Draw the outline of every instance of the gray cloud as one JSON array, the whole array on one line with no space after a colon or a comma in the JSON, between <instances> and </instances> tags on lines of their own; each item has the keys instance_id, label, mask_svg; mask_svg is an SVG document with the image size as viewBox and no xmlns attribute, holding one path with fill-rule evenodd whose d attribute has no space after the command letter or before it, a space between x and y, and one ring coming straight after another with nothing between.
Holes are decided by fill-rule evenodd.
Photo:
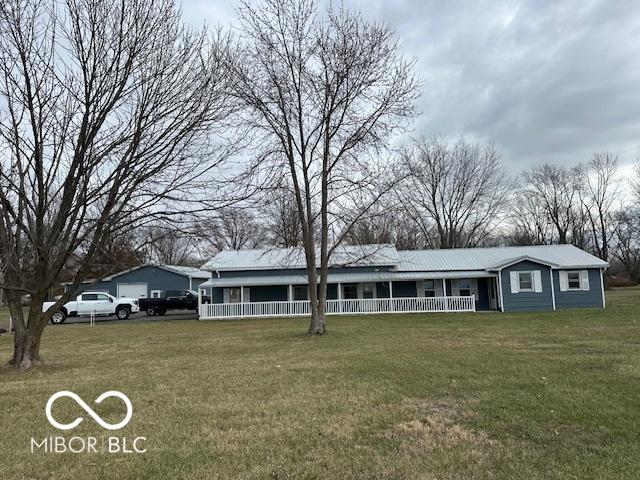
<instances>
[{"instance_id":1,"label":"gray cloud","mask_svg":"<svg viewBox=\"0 0 640 480\"><path fill-rule=\"evenodd\" d=\"M419 105L422 115L417 119L413 134L441 134L452 137L463 135L493 140L515 170L544 162L574 164L587 159L596 151L610 150L619 155L624 164L640 158L640 6L636 0L567 0L495 1L345 0L346 5L359 9L369 18L388 22L397 33L408 56L416 57L418 73L424 78L423 96ZM233 7L226 1L185 0L183 7L186 19L191 22L228 25L234 18Z\"/></svg>"}]
</instances>

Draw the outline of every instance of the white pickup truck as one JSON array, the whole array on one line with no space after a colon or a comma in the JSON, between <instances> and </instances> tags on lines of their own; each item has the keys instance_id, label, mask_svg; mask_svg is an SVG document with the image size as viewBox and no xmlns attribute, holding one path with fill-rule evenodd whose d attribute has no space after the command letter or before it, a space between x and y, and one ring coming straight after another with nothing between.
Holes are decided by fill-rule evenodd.
<instances>
[{"instance_id":1,"label":"white pickup truck","mask_svg":"<svg viewBox=\"0 0 640 480\"><path fill-rule=\"evenodd\" d=\"M63 305L60 310L54 313L51 319L52 324L60 324L64 322L67 317L86 316L96 315L97 316L106 316L115 315L122 320L127 319L131 313L137 313L140 309L137 299L129 298L117 298L102 292L93 292L87 291L78 296L75 301L71 301ZM43 302L43 312L52 306L56 302Z\"/></svg>"}]
</instances>

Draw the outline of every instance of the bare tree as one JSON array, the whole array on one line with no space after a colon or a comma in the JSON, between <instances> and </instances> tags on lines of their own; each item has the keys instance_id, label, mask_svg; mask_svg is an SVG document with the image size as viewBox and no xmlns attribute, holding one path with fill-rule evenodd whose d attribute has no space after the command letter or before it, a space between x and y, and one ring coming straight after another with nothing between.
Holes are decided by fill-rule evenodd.
<instances>
[{"instance_id":1,"label":"bare tree","mask_svg":"<svg viewBox=\"0 0 640 480\"><path fill-rule=\"evenodd\" d=\"M619 192L617 175L618 167L618 158L609 152L595 154L582 170L582 178L580 198L590 234L590 238L594 252L600 259L609 260L610 238L612 234L614 206Z\"/></svg>"},{"instance_id":2,"label":"bare tree","mask_svg":"<svg viewBox=\"0 0 640 480\"><path fill-rule=\"evenodd\" d=\"M217 164L218 157L212 147L212 129L228 116L227 71L219 61L224 44L217 40L210 41L206 32L190 33L181 26L178 12L171 0L124 0L118 3L104 0L69 0L65 2L40 2L36 0L8 0L0 3L0 224L0 264L4 273L3 287L15 325L14 352L10 364L21 370L39 364L41 335L53 313L71 297L69 292L44 313L42 303L72 255L79 257L73 283L78 285L109 238L130 228L143 214L171 215L170 202L177 207L188 198L196 175L207 175ZM19 300L23 293L31 294L32 303L25 318Z\"/></svg>"},{"instance_id":3,"label":"bare tree","mask_svg":"<svg viewBox=\"0 0 640 480\"><path fill-rule=\"evenodd\" d=\"M579 203L578 196L581 185L581 168L571 169L545 164L525 172L522 177L526 183L524 194L528 195L543 207L549 220L554 227L558 243L563 244L569 243L571 239L571 231L577 226L576 210L575 206Z\"/></svg>"},{"instance_id":4,"label":"bare tree","mask_svg":"<svg viewBox=\"0 0 640 480\"><path fill-rule=\"evenodd\" d=\"M255 6L243 2L240 10L242 43L230 60L235 72L235 94L246 107L244 120L254 131L259 152L250 172L268 178L286 178L293 189L302 232L312 312L308 334L324 334L326 325L325 317L328 267L332 253L358 216L355 211L364 212L388 189L370 186L381 183L385 173L370 160L388 146L394 135L402 129L413 115L418 85L412 74L414 63L403 60L391 30L387 26L367 22L358 14L340 8L321 11L316 0L266 0ZM340 218L347 207L351 210L345 222Z\"/></svg>"},{"instance_id":5,"label":"bare tree","mask_svg":"<svg viewBox=\"0 0 640 480\"><path fill-rule=\"evenodd\" d=\"M162 224L146 227L142 233L141 244L138 249L144 251L145 261L161 264L174 265L200 266L203 262L198 253L198 242L196 237L193 232L182 228L178 228L172 223Z\"/></svg>"},{"instance_id":6,"label":"bare tree","mask_svg":"<svg viewBox=\"0 0 640 480\"><path fill-rule=\"evenodd\" d=\"M302 245L302 230L295 195L292 188L287 185L278 184L272 189L268 189L262 197L263 202L259 208L260 216L264 219L265 227L268 237L268 243L273 246L285 248L298 247Z\"/></svg>"},{"instance_id":7,"label":"bare tree","mask_svg":"<svg viewBox=\"0 0 640 480\"><path fill-rule=\"evenodd\" d=\"M526 192L519 192L514 197L512 203L512 211L509 217L509 222L511 226L511 230L508 242L513 245L544 245L552 243L554 237L552 225L547 213L546 208L539 202L537 198L533 197Z\"/></svg>"},{"instance_id":8,"label":"bare tree","mask_svg":"<svg viewBox=\"0 0 640 480\"><path fill-rule=\"evenodd\" d=\"M634 200L637 205L640 205L640 161L637 161L633 168L634 173L631 179L630 183Z\"/></svg>"},{"instance_id":9,"label":"bare tree","mask_svg":"<svg viewBox=\"0 0 640 480\"><path fill-rule=\"evenodd\" d=\"M406 214L403 210L391 197L372 208L368 215L362 217L355 223L347 235L346 242L353 245L382 244L394 244L398 250L413 250L426 248L428 243L419 227Z\"/></svg>"},{"instance_id":10,"label":"bare tree","mask_svg":"<svg viewBox=\"0 0 640 480\"><path fill-rule=\"evenodd\" d=\"M622 265L628 278L635 283L640 283L640 208L636 207L617 212L615 216L615 220L614 239L612 251L613 255Z\"/></svg>"},{"instance_id":11,"label":"bare tree","mask_svg":"<svg viewBox=\"0 0 640 480\"><path fill-rule=\"evenodd\" d=\"M397 193L399 201L406 213L421 230L431 248L454 248L479 246L489 239L506 212L512 187L512 183L506 174L499 154L492 144L482 145L462 139L451 145L441 138L416 140L413 151L407 155L408 176Z\"/></svg>"},{"instance_id":12,"label":"bare tree","mask_svg":"<svg viewBox=\"0 0 640 480\"><path fill-rule=\"evenodd\" d=\"M256 248L260 246L264 243L265 234L263 225L261 225L248 207L234 206L232 207L225 207L218 210L215 217L203 222L200 228L200 237L207 247L204 248L212 255L222 250L239 250L245 248Z\"/></svg>"}]
</instances>

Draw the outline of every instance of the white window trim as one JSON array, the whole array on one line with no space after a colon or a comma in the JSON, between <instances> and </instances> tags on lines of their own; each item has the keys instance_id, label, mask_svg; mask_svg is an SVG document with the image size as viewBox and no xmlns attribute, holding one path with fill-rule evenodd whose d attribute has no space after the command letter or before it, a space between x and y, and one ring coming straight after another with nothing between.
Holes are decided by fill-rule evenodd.
<instances>
[{"instance_id":1,"label":"white window trim","mask_svg":"<svg viewBox=\"0 0 640 480\"><path fill-rule=\"evenodd\" d=\"M151 290L150 292L151 298L161 298L162 296L162 290ZM157 297L156 295L157 293Z\"/></svg>"},{"instance_id":2,"label":"white window trim","mask_svg":"<svg viewBox=\"0 0 640 480\"><path fill-rule=\"evenodd\" d=\"M534 275L533 271L518 271L518 292L521 293L534 293L535 291L534 279ZM521 285L521 275L523 274L528 274L530 277L531 288L522 289Z\"/></svg>"},{"instance_id":3,"label":"white window trim","mask_svg":"<svg viewBox=\"0 0 640 480\"><path fill-rule=\"evenodd\" d=\"M579 270L568 270L566 271L567 281L567 291L583 291L582 272ZM569 279L569 275L572 274L577 274L578 278L578 287L572 287L570 286L571 280Z\"/></svg>"},{"instance_id":4,"label":"white window trim","mask_svg":"<svg viewBox=\"0 0 640 480\"><path fill-rule=\"evenodd\" d=\"M427 298L427 292L433 292L433 297L437 297L438 295L438 291L437 286L436 279L427 279L422 282L423 296ZM426 282L427 282L429 281L433 282L433 288L427 288L427 286Z\"/></svg>"}]
</instances>

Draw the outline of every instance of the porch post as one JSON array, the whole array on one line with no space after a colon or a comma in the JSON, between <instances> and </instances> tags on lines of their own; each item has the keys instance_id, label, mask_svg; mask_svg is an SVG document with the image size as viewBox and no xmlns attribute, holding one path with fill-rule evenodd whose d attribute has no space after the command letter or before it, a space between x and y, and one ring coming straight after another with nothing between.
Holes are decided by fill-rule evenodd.
<instances>
[{"instance_id":1,"label":"porch post","mask_svg":"<svg viewBox=\"0 0 640 480\"><path fill-rule=\"evenodd\" d=\"M241 313L241 317L245 316L244 315L244 287L242 286L240 286L240 297Z\"/></svg>"},{"instance_id":2,"label":"porch post","mask_svg":"<svg viewBox=\"0 0 640 480\"><path fill-rule=\"evenodd\" d=\"M338 307L339 313L342 313L342 293L341 284L339 281L337 284L337 289Z\"/></svg>"},{"instance_id":3,"label":"porch post","mask_svg":"<svg viewBox=\"0 0 640 480\"><path fill-rule=\"evenodd\" d=\"M201 315L202 297L202 289L199 285L198 290L198 312L199 318Z\"/></svg>"},{"instance_id":4,"label":"porch post","mask_svg":"<svg viewBox=\"0 0 640 480\"><path fill-rule=\"evenodd\" d=\"M393 287L391 279L388 283L389 283L389 311L394 312L395 312L395 308L393 304Z\"/></svg>"},{"instance_id":5,"label":"porch post","mask_svg":"<svg viewBox=\"0 0 640 480\"><path fill-rule=\"evenodd\" d=\"M445 306L445 311L448 312L449 310L449 302L447 296L446 280L444 277L442 280L443 288L443 292L445 299L444 298Z\"/></svg>"}]
</instances>

